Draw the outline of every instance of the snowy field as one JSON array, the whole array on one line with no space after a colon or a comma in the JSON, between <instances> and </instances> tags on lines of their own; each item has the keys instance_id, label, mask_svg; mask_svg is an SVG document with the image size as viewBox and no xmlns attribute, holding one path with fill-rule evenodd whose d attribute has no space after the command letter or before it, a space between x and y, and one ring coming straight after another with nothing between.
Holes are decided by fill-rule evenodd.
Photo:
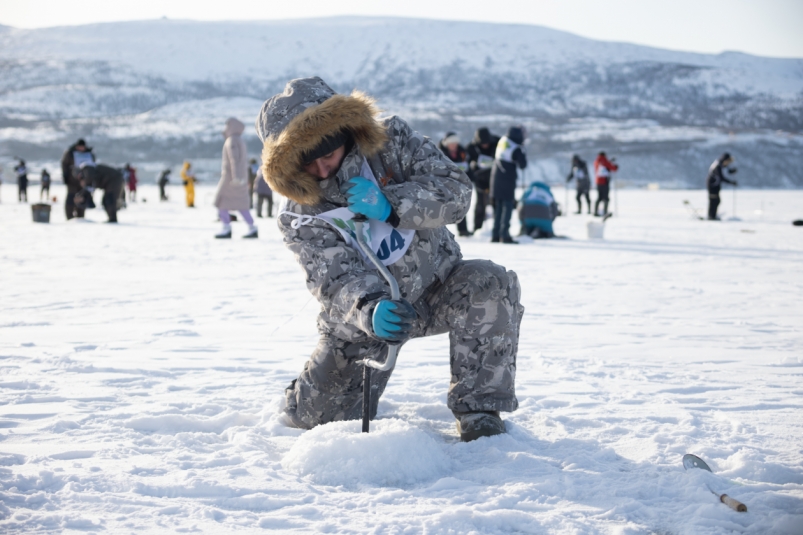
<instances>
[{"instance_id":1,"label":"snowy field","mask_svg":"<svg viewBox=\"0 0 803 535\"><path fill-rule=\"evenodd\" d=\"M517 388L521 409L505 416L510 434L461 444L445 402L449 376L446 335L405 344L369 435L360 434L358 422L329 424L308 432L284 428L276 420L283 389L298 374L316 342L316 303L305 289L302 273L281 243L274 220L260 220L260 240L216 241L211 187L200 188L198 210L182 208L180 188L173 188L169 203L158 203L155 187L141 188L142 201L121 212L119 226L105 225L103 211L93 210L85 221L66 221L59 204L49 225L31 223L30 207L13 203L14 188L5 185L0 218L0 532L219 533L423 533L674 534L803 534L803 230L789 223L803 216L803 191L739 191L737 211L742 221L692 221L681 200L703 205L705 192L626 190L619 193L620 215L607 222L604 241L586 239L587 216L559 217L555 231L570 238L511 246L487 243L489 233L460 241L466 258L489 258L519 273L525 309L518 359ZM707 459L717 476L684 472L680 457L689 451ZM705 484L747 503L749 513L736 513L719 502ZM732 213L731 191L724 194L723 209ZM245 232L243 223L234 223L235 238ZM52 191L63 199L62 185Z\"/></svg>"}]
</instances>

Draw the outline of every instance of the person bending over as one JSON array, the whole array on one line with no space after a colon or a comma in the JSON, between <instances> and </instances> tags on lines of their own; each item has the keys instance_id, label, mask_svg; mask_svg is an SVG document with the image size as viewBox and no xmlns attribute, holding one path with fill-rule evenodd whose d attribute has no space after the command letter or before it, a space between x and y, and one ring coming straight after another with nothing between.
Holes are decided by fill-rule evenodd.
<instances>
[{"instance_id":1,"label":"person bending over","mask_svg":"<svg viewBox=\"0 0 803 535\"><path fill-rule=\"evenodd\" d=\"M104 190L102 202L104 208L107 214L109 223L118 223L117 217L118 203L123 192L124 184L123 173L119 170L103 164L83 163L81 166L81 184L84 189L78 192L75 197L77 204L83 204L79 199L85 195L90 195L94 189L100 189Z\"/></svg>"}]
</instances>

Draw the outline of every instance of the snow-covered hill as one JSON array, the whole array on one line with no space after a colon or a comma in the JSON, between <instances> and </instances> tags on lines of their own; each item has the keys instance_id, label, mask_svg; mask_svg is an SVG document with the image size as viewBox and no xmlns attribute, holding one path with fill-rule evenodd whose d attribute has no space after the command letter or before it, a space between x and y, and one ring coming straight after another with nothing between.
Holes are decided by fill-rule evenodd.
<instances>
[{"instance_id":1,"label":"snow-covered hill","mask_svg":"<svg viewBox=\"0 0 803 535\"><path fill-rule=\"evenodd\" d=\"M632 181L685 180L728 144L754 177L755 185L803 186L803 173L793 165L803 154L803 60L764 58L735 53L715 55L683 53L621 43L599 42L543 27L408 19L347 17L273 22L201 22L162 20L28 30L0 28L0 137L5 143L0 156L19 154L43 158L79 134L87 136L109 159L162 159L168 161L214 154L219 148L219 126L231 114L250 122L264 99L280 90L289 78L319 74L340 92L358 88L375 95L386 111L401 114L424 132L435 137L452 128L467 137L482 123L500 130L515 120L529 127L537 171L554 181L569 152L582 151L588 158L599 148L620 153L627 161L621 176ZM255 155L259 145L251 138Z\"/></svg>"}]
</instances>

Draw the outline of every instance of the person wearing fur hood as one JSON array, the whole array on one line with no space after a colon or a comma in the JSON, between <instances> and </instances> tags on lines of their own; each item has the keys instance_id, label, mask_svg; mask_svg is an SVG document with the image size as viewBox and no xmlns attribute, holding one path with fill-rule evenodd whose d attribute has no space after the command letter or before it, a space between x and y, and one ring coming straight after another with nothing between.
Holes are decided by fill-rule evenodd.
<instances>
[{"instance_id":1,"label":"person wearing fur hood","mask_svg":"<svg viewBox=\"0 0 803 535\"><path fill-rule=\"evenodd\" d=\"M246 145L242 137L245 125L235 118L228 118L223 133L225 140L222 153L222 165L221 176L215 196L214 204L218 209L223 228L214 238L225 239L231 238L231 220L229 210L239 211L249 227L248 233L242 237L247 238L258 238L258 230L254 223L249 211L248 159Z\"/></svg>"},{"instance_id":2,"label":"person wearing fur hood","mask_svg":"<svg viewBox=\"0 0 803 535\"><path fill-rule=\"evenodd\" d=\"M347 95L335 93L322 79L315 77L289 81L283 92L264 102L255 127L263 143L262 172L272 190L286 197L278 213L278 225L286 243L304 271L307 287L322 305L317 327L322 337L300 376L285 390L284 423L304 430L331 421L360 419L362 412L362 360L367 357L385 359L388 342L404 342L411 338L450 332L451 383L447 398L463 441L505 432L499 411L514 411L518 406L514 388L519 326L523 312L517 274L486 260L463 260L457 241L445 226L464 218L470 204L471 184L466 174L441 153L435 144L395 116L379 120L373 99L357 91ZM399 284L402 299L392 301L387 283L360 251L352 235L354 213L367 216L372 246ZM392 371L373 373L371 419L376 415L378 401Z\"/></svg>"}]
</instances>

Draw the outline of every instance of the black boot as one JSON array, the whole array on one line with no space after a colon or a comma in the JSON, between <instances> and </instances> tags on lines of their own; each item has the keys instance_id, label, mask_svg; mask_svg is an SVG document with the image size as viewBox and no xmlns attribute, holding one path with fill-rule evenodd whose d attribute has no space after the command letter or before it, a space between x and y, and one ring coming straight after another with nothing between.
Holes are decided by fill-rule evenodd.
<instances>
[{"instance_id":1,"label":"black boot","mask_svg":"<svg viewBox=\"0 0 803 535\"><path fill-rule=\"evenodd\" d=\"M488 437L506 433L506 427L504 422L501 418L498 411L457 412L453 411L456 421L457 430L462 442L469 442L482 437Z\"/></svg>"}]
</instances>

